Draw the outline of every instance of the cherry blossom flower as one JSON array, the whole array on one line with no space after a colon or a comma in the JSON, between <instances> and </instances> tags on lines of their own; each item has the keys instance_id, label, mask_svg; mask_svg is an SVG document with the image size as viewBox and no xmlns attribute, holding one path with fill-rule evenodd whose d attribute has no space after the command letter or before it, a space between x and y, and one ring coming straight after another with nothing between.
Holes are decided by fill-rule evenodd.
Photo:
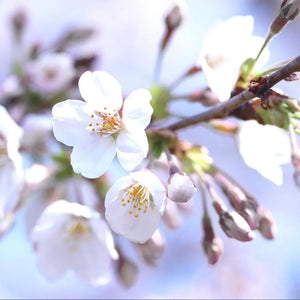
<instances>
[{"instance_id":1,"label":"cherry blossom flower","mask_svg":"<svg viewBox=\"0 0 300 300\"><path fill-rule=\"evenodd\" d=\"M129 175L121 178L115 182L107 192L105 200L105 206L106 210L105 215L108 222L112 230L118 234L122 235L129 240L134 242L143 243L149 240L159 225L160 218L164 211L166 199L165 188L159 179L154 174L147 170L143 170L138 172L133 172Z\"/></svg>"},{"instance_id":2,"label":"cherry blossom flower","mask_svg":"<svg viewBox=\"0 0 300 300\"><path fill-rule=\"evenodd\" d=\"M281 165L290 162L291 152L288 135L284 130L272 125L261 125L253 120L248 121L244 121L241 126L237 135L237 139L239 150L246 164L257 171L263 176L277 185L281 185L283 180Z\"/></svg>"},{"instance_id":3,"label":"cherry blossom flower","mask_svg":"<svg viewBox=\"0 0 300 300\"><path fill-rule=\"evenodd\" d=\"M26 71L30 87L35 91L44 95L45 97L48 94L52 95L62 91L68 87L75 75L75 70L71 56L66 53L47 53L42 55L35 60L28 63L26 67Z\"/></svg>"},{"instance_id":4,"label":"cherry blossom flower","mask_svg":"<svg viewBox=\"0 0 300 300\"><path fill-rule=\"evenodd\" d=\"M66 100L55 105L52 110L53 117L53 128L54 134L57 140L69 146L73 146L73 150L71 156L71 162L74 172L79 173L88 178L97 178L107 171L116 153L122 167L129 171L133 170L146 156L148 152L148 140L144 129L148 126L153 110L150 104L151 96L150 92L144 89L139 89L134 91L125 99L122 111L122 118L119 112L123 103L121 89L118 82L110 75L103 71L97 71L92 73L88 71L79 78L79 88L81 95L85 101L77 100Z\"/></svg>"},{"instance_id":5,"label":"cherry blossom flower","mask_svg":"<svg viewBox=\"0 0 300 300\"><path fill-rule=\"evenodd\" d=\"M200 64L207 78L209 87L218 97L220 101L225 101L229 99L233 87L238 78L240 67L249 57L255 58L264 42L263 38L252 35L253 27L253 17L249 16L236 16L224 22L219 22L208 34L204 39L201 53L198 60L198 64ZM269 55L268 51L265 50L258 61L257 69L267 61Z\"/></svg>"},{"instance_id":6,"label":"cherry blossom flower","mask_svg":"<svg viewBox=\"0 0 300 300\"><path fill-rule=\"evenodd\" d=\"M112 258L117 260L118 254L114 247L113 238L109 229L105 221L100 217L99 213L85 206L75 203L71 203L64 200L58 200L46 208L39 219L31 234L31 238L34 245L37 257L37 264L40 271L50 281L58 280L67 270L72 269L85 281L94 286L98 286L106 283L110 278L110 269Z\"/></svg>"}]
</instances>

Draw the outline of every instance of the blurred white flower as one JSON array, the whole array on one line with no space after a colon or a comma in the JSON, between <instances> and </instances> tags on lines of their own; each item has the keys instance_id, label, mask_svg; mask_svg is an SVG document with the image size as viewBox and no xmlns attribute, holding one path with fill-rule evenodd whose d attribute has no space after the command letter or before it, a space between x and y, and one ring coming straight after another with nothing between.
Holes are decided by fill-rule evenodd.
<instances>
[{"instance_id":1,"label":"blurred white flower","mask_svg":"<svg viewBox=\"0 0 300 300\"><path fill-rule=\"evenodd\" d=\"M51 143L50 143L52 135L52 124L51 115L41 114L27 114L22 123L23 131L24 129L24 134L22 140L22 147L29 153L37 157L40 157L49 153L51 149ZM53 142L55 140L52 138Z\"/></svg>"},{"instance_id":2,"label":"blurred white flower","mask_svg":"<svg viewBox=\"0 0 300 300\"><path fill-rule=\"evenodd\" d=\"M96 192L91 182L82 177L69 177L63 180L58 180L53 176L54 168L47 167L43 165L35 164L25 172L25 178L27 187L26 192L26 213L25 218L27 231L29 234L37 221L40 215L49 204L58 199L70 199L68 201L82 204L98 211L103 208L102 202L99 195Z\"/></svg>"},{"instance_id":3,"label":"blurred white flower","mask_svg":"<svg viewBox=\"0 0 300 300\"><path fill-rule=\"evenodd\" d=\"M278 185L281 185L283 180L282 175L281 165L290 162L291 156L290 141L287 132L275 126L269 125L261 125L253 120L242 122L237 135L237 139L239 150L246 164L250 167L256 170L263 176Z\"/></svg>"},{"instance_id":4,"label":"blurred white flower","mask_svg":"<svg viewBox=\"0 0 300 300\"><path fill-rule=\"evenodd\" d=\"M255 58L264 42L264 39L260 37L252 35L253 27L253 17L249 16L236 16L224 22L220 22L208 33L203 42L203 47L198 60L198 63L202 68L207 78L209 87L218 97L220 101L225 101L229 99L233 87L238 78L240 67L249 57ZM256 66L258 69L267 61L269 54L268 50L265 49Z\"/></svg>"},{"instance_id":5,"label":"blurred white flower","mask_svg":"<svg viewBox=\"0 0 300 300\"><path fill-rule=\"evenodd\" d=\"M37 264L40 271L48 280L58 280L67 270L72 269L85 281L94 286L98 286L107 283L110 278L110 269L112 258L117 260L118 254L114 247L113 238L106 223L97 212L77 203L71 203L64 200L58 200L46 208L39 219L31 234L32 241L36 250L37 260Z\"/></svg>"},{"instance_id":6,"label":"blurred white flower","mask_svg":"<svg viewBox=\"0 0 300 300\"><path fill-rule=\"evenodd\" d=\"M108 191L105 200L105 216L112 230L117 233L124 236L129 240L134 242L143 243L149 240L159 225L160 218L164 211L166 199L165 188L159 179L154 174L147 170L137 172L133 172L128 176L123 177L116 181Z\"/></svg>"},{"instance_id":7,"label":"blurred white flower","mask_svg":"<svg viewBox=\"0 0 300 300\"><path fill-rule=\"evenodd\" d=\"M148 126L153 110L150 103L151 97L150 92L144 89L139 89L134 91L125 99L122 111L122 119L119 113L123 103L121 89L118 82L108 73L101 71L97 71L93 73L87 71L79 78L79 87L81 95L85 101L77 100L66 100L55 105L52 110L53 118L53 128L54 134L57 140L69 146L73 146L73 150L71 156L71 162L74 172L79 173L88 178L97 178L107 171L116 153L123 168L127 170L133 170L146 156L148 152L148 140L144 129Z\"/></svg>"},{"instance_id":8,"label":"blurred white flower","mask_svg":"<svg viewBox=\"0 0 300 300\"><path fill-rule=\"evenodd\" d=\"M6 217L11 214L14 214L20 200L20 192L23 187L24 174L22 164L22 159L19 150L20 141L23 131L14 121L3 106L0 106L0 182L0 227L1 235L2 233L2 222L6 222ZM5 230L9 229L4 226Z\"/></svg>"},{"instance_id":9,"label":"blurred white flower","mask_svg":"<svg viewBox=\"0 0 300 300\"><path fill-rule=\"evenodd\" d=\"M26 69L26 73L28 77L29 84L32 89L46 97L52 96L57 93L62 91L68 87L75 76L75 70L73 66L73 62L71 56L65 53L47 53L40 56L35 60L27 64Z\"/></svg>"},{"instance_id":10,"label":"blurred white flower","mask_svg":"<svg viewBox=\"0 0 300 300\"><path fill-rule=\"evenodd\" d=\"M23 88L19 79L16 75L9 75L1 82L0 87L0 97L5 99L6 98L11 98L20 96L23 92Z\"/></svg>"}]
</instances>

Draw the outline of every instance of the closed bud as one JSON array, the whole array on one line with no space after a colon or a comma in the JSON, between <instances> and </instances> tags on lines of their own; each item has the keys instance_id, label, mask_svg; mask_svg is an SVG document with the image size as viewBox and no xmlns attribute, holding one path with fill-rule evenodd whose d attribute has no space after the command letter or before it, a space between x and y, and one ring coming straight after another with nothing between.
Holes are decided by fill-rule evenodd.
<instances>
[{"instance_id":1,"label":"closed bud","mask_svg":"<svg viewBox=\"0 0 300 300\"><path fill-rule=\"evenodd\" d=\"M259 226L259 230L263 237L267 239L274 239L277 233L277 227L273 217L270 211L260 208L260 217Z\"/></svg>"},{"instance_id":2,"label":"closed bud","mask_svg":"<svg viewBox=\"0 0 300 300\"><path fill-rule=\"evenodd\" d=\"M300 8L300 1L298 0L284 0L282 3L280 11L280 16L288 20L292 20L298 15Z\"/></svg>"},{"instance_id":3,"label":"closed bud","mask_svg":"<svg viewBox=\"0 0 300 300\"><path fill-rule=\"evenodd\" d=\"M194 184L191 180L189 176L185 173L181 171L178 171L170 176L168 180L168 185L167 189L168 193L168 198L173 201L176 202L186 202L192 198L196 191L197 190Z\"/></svg>"},{"instance_id":4,"label":"closed bud","mask_svg":"<svg viewBox=\"0 0 300 300\"><path fill-rule=\"evenodd\" d=\"M120 256L120 258L118 262L117 272L118 278L122 285L128 288L129 288L135 284L137 280L138 276L138 267L133 262L126 258L122 256Z\"/></svg>"},{"instance_id":5,"label":"closed bud","mask_svg":"<svg viewBox=\"0 0 300 300\"><path fill-rule=\"evenodd\" d=\"M247 200L242 203L239 212L241 215L246 221L252 230L257 229L259 222L260 217L257 211L257 206L251 201Z\"/></svg>"},{"instance_id":6,"label":"closed bud","mask_svg":"<svg viewBox=\"0 0 300 300\"><path fill-rule=\"evenodd\" d=\"M253 232L248 224L244 218L236 212L234 211L227 211L223 213L220 216L219 222L223 230L228 237L233 238L237 240L245 242L246 241L252 241L255 236L254 232Z\"/></svg>"},{"instance_id":7,"label":"closed bud","mask_svg":"<svg viewBox=\"0 0 300 300\"><path fill-rule=\"evenodd\" d=\"M174 230L179 229L182 223L182 219L181 214L177 205L178 204L168 199L167 202L167 203L162 219L165 224L169 229L173 229Z\"/></svg>"},{"instance_id":8,"label":"closed bud","mask_svg":"<svg viewBox=\"0 0 300 300\"><path fill-rule=\"evenodd\" d=\"M159 260L163 254L165 250L165 240L163 236L158 229L157 229L149 240L143 244L139 243L135 245L137 246L139 252L144 260L144 261L150 265L155 266L157 262L157 260Z\"/></svg>"},{"instance_id":9,"label":"closed bud","mask_svg":"<svg viewBox=\"0 0 300 300\"><path fill-rule=\"evenodd\" d=\"M206 213L203 218L202 222L204 233L202 244L203 249L208 259L209 264L213 265L217 263L219 260L223 252L223 243L221 239L215 236L213 228L211 222L210 218Z\"/></svg>"},{"instance_id":10,"label":"closed bud","mask_svg":"<svg viewBox=\"0 0 300 300\"><path fill-rule=\"evenodd\" d=\"M24 9L20 8L12 15L11 22L13 30L14 35L17 41L21 39L25 27L27 22L27 17L26 13Z\"/></svg>"},{"instance_id":11,"label":"closed bud","mask_svg":"<svg viewBox=\"0 0 300 300\"><path fill-rule=\"evenodd\" d=\"M213 265L217 263L219 260L223 252L223 241L218 237L213 237L213 239L209 240L204 239L202 243L203 248L206 255L208 259L209 264Z\"/></svg>"},{"instance_id":12,"label":"closed bud","mask_svg":"<svg viewBox=\"0 0 300 300\"><path fill-rule=\"evenodd\" d=\"M186 11L187 9L185 1L178 1L175 6L172 7L172 8L167 15L165 19L165 23L167 27L168 31L170 31L174 30L179 27L186 14Z\"/></svg>"}]
</instances>

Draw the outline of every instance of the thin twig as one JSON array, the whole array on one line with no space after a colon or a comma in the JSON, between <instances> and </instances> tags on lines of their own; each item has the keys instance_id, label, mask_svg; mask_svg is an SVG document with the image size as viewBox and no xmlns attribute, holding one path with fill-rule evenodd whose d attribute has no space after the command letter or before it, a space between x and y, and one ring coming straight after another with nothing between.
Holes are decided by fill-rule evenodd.
<instances>
[{"instance_id":1,"label":"thin twig","mask_svg":"<svg viewBox=\"0 0 300 300\"><path fill-rule=\"evenodd\" d=\"M164 129L173 130L177 130L196 124L218 118L223 118L227 116L234 110L245 103L257 96L252 92L248 89L233 97L227 101L216 105L212 108L206 111L196 115L187 119L182 120L168 126ZM300 71L300 56L298 56L287 64L272 74L267 77L267 84L266 88L269 89L277 83L287 77L292 73Z\"/></svg>"}]
</instances>

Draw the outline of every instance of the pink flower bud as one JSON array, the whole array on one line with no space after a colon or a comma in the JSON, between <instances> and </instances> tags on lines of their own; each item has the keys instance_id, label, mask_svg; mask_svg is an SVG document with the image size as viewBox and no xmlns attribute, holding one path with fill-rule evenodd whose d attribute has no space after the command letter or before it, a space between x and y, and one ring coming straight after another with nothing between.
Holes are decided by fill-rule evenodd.
<instances>
[{"instance_id":1,"label":"pink flower bud","mask_svg":"<svg viewBox=\"0 0 300 300\"><path fill-rule=\"evenodd\" d=\"M220 216L219 222L223 230L228 237L236 239L240 241L252 241L255 236L254 232L253 232L248 224L244 218L236 212L234 211L227 211L223 213Z\"/></svg>"},{"instance_id":2,"label":"pink flower bud","mask_svg":"<svg viewBox=\"0 0 300 300\"><path fill-rule=\"evenodd\" d=\"M157 261L163 254L165 250L165 240L163 236L158 229L157 229L149 240L143 244L138 243L136 246L142 257L145 261L147 264L155 266L157 262Z\"/></svg>"},{"instance_id":3,"label":"pink flower bud","mask_svg":"<svg viewBox=\"0 0 300 300\"><path fill-rule=\"evenodd\" d=\"M214 237L212 240L208 240L204 239L202 243L203 248L206 255L208 259L209 264L213 265L217 263L219 260L223 252L223 242L219 237Z\"/></svg>"},{"instance_id":4,"label":"pink flower bud","mask_svg":"<svg viewBox=\"0 0 300 300\"><path fill-rule=\"evenodd\" d=\"M162 214L162 219L163 221L169 229L173 229L174 230L179 229L182 223L182 219L181 214L178 207L177 203L173 202L168 199L167 202L167 204L163 216Z\"/></svg>"},{"instance_id":5,"label":"pink flower bud","mask_svg":"<svg viewBox=\"0 0 300 300\"><path fill-rule=\"evenodd\" d=\"M267 239L274 239L277 233L277 227L273 217L270 211L263 209L260 210L260 215L261 217L259 223L259 230L263 237Z\"/></svg>"},{"instance_id":6,"label":"pink flower bud","mask_svg":"<svg viewBox=\"0 0 300 300\"><path fill-rule=\"evenodd\" d=\"M165 22L168 30L170 31L174 30L179 27L182 21L186 14L186 6L184 2L181 2L177 4L170 10L165 19Z\"/></svg>"},{"instance_id":7,"label":"pink flower bud","mask_svg":"<svg viewBox=\"0 0 300 300\"><path fill-rule=\"evenodd\" d=\"M180 171L180 172L175 173L169 177L168 182L168 198L173 201L176 202L186 202L192 198L197 189L196 188L194 184L186 173Z\"/></svg>"},{"instance_id":8,"label":"pink flower bud","mask_svg":"<svg viewBox=\"0 0 300 300\"><path fill-rule=\"evenodd\" d=\"M202 222L204 233L204 237L202 243L203 248L206 255L210 264L216 264L219 260L223 251L223 243L221 239L215 236L213 228L211 222L210 218L206 213L203 218Z\"/></svg>"},{"instance_id":9,"label":"pink flower bud","mask_svg":"<svg viewBox=\"0 0 300 300\"><path fill-rule=\"evenodd\" d=\"M249 225L252 230L257 229L259 223L259 219L260 217L257 211L257 208L255 204L251 201L247 200L242 203L240 208L239 213L246 221Z\"/></svg>"}]
</instances>

